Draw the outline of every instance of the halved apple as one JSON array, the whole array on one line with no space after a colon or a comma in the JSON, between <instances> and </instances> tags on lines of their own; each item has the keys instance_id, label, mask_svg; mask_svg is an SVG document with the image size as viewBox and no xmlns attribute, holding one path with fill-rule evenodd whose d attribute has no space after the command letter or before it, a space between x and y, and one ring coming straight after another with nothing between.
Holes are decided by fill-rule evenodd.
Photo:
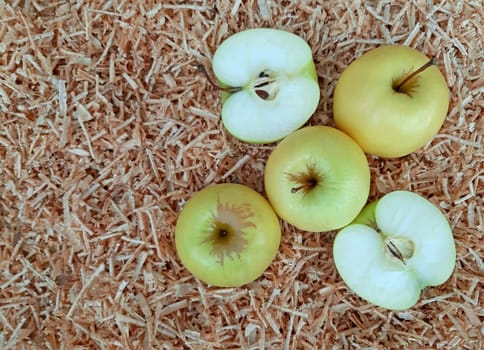
<instances>
[{"instance_id":1,"label":"halved apple","mask_svg":"<svg viewBox=\"0 0 484 350\"><path fill-rule=\"evenodd\" d=\"M311 49L304 39L287 31L263 28L245 30L231 36L221 43L214 55L212 64L215 75L224 87L222 114L222 120L225 127L234 137L249 143L269 143L281 139L304 124L316 110L320 97L320 92Z\"/></svg>"},{"instance_id":2,"label":"halved apple","mask_svg":"<svg viewBox=\"0 0 484 350\"><path fill-rule=\"evenodd\" d=\"M351 290L364 299L374 304L388 309L397 310L407 309L417 303L422 289L428 286L436 286L445 282L451 275L455 265L456 255L455 245L450 225L442 212L431 202L415 193L407 191L395 191L387 194L377 201L367 205L353 222L338 233L335 239L333 249L335 265L342 278Z\"/></svg>"}]
</instances>

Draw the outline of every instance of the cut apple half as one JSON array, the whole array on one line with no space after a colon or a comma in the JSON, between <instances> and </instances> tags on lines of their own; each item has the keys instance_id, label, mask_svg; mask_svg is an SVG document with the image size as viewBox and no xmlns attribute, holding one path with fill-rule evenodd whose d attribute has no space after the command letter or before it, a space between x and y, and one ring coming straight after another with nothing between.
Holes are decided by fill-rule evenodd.
<instances>
[{"instance_id":1,"label":"cut apple half","mask_svg":"<svg viewBox=\"0 0 484 350\"><path fill-rule=\"evenodd\" d=\"M312 56L312 52L306 41L297 35L281 30L262 28L246 30L230 36L219 46L214 55L212 64L215 75L223 87L223 95L222 120L225 127L234 137L249 143L270 143L281 139L304 124L311 116L319 105L320 93L316 71Z\"/></svg>"},{"instance_id":2,"label":"cut apple half","mask_svg":"<svg viewBox=\"0 0 484 350\"><path fill-rule=\"evenodd\" d=\"M417 303L422 289L428 286L437 286L447 281L454 269L456 257L455 245L450 225L444 215L434 204L417 194L407 191L395 191L366 206L360 214L353 222L338 233L334 241L333 252L336 267L342 278L351 290L364 299L374 304L388 309L397 310L407 309Z\"/></svg>"}]
</instances>

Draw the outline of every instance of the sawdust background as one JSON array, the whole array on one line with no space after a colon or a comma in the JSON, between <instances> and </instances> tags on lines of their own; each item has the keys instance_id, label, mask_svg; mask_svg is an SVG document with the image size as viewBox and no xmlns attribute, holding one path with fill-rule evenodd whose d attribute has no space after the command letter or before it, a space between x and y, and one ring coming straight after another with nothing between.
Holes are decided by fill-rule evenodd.
<instances>
[{"instance_id":1,"label":"sawdust background","mask_svg":"<svg viewBox=\"0 0 484 350\"><path fill-rule=\"evenodd\" d=\"M0 349L241 349L483 349L483 287L482 148L483 72L483 1L243 1L0 1ZM337 78L348 64L365 52L379 45L397 43L412 46L432 57L448 81L451 99L448 116L438 135L423 148L403 158L388 160L368 156L372 171L371 200L398 188L423 194L442 209L452 226L457 248L456 270L447 283L424 290L417 305L403 312L391 312L366 303L348 290L333 267L331 247L335 232L320 234L301 232L283 223L283 237L278 255L262 277L245 287L224 289L210 287L196 280L180 263L176 255L173 237L178 211L193 193L212 183L241 182L263 193L263 168L273 145L251 145L238 142L225 132L220 122L220 96L197 70L199 62L210 68L210 60L218 44L231 34L252 27L272 27L296 33L307 40L313 51L321 89L321 103L308 124L332 125L332 95Z\"/></svg>"}]
</instances>

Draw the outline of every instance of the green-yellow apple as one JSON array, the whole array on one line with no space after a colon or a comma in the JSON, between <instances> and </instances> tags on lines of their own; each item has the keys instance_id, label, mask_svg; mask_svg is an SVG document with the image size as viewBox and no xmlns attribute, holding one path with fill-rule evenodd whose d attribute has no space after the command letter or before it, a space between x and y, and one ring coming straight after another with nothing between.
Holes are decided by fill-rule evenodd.
<instances>
[{"instance_id":1,"label":"green-yellow apple","mask_svg":"<svg viewBox=\"0 0 484 350\"><path fill-rule=\"evenodd\" d=\"M331 127L323 126L312 126L300 129L290 134L277 145L270 155L266 165L264 178L266 194L276 213L287 222L300 229L313 232L327 231L340 228L351 222L358 214L364 206L368 198L370 185L370 172L368 163L364 153L355 141L341 131Z\"/></svg>"},{"instance_id":2,"label":"green-yellow apple","mask_svg":"<svg viewBox=\"0 0 484 350\"><path fill-rule=\"evenodd\" d=\"M425 55L410 47L398 45L388 45L371 50L354 61L344 70L337 83L334 94L333 112L336 126L356 140L365 152L386 158L400 157L415 151L426 144L435 136L445 120L449 104L449 93L446 81L439 69Z\"/></svg>"},{"instance_id":3,"label":"green-yellow apple","mask_svg":"<svg viewBox=\"0 0 484 350\"><path fill-rule=\"evenodd\" d=\"M243 30L231 36L222 42L215 52L212 63L214 73L224 88L222 115L223 124L230 134L243 141L251 143L268 143L281 139L304 124L311 117L318 105L320 94L317 75L311 49L304 39L287 31L264 28Z\"/></svg>"},{"instance_id":4,"label":"green-yellow apple","mask_svg":"<svg viewBox=\"0 0 484 350\"><path fill-rule=\"evenodd\" d=\"M336 268L344 281L352 291L367 301L387 309L400 310L412 307L418 300L422 289L428 286L435 286L444 283L451 275L455 265L456 255L455 244L450 226L444 214L431 202L415 193L407 191L395 191L387 194L378 200L367 205L356 219L337 234L334 243L333 252Z\"/></svg>"},{"instance_id":5,"label":"green-yellow apple","mask_svg":"<svg viewBox=\"0 0 484 350\"><path fill-rule=\"evenodd\" d=\"M175 237L176 250L184 266L196 277L210 285L225 287L232 287L239 286L252 282L261 275L271 263L276 255L280 243L281 235L279 220L269 203L261 194L246 186L238 184L217 184L205 188L193 195L187 202L179 215L176 226Z\"/></svg>"}]
</instances>

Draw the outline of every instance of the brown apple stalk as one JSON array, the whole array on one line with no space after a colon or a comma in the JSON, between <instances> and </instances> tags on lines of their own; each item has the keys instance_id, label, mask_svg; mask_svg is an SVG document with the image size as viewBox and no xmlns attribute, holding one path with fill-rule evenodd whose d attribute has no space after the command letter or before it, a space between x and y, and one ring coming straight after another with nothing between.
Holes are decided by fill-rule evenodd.
<instances>
[{"instance_id":1,"label":"brown apple stalk","mask_svg":"<svg viewBox=\"0 0 484 350\"><path fill-rule=\"evenodd\" d=\"M407 76L407 77L403 79L403 81L398 84L394 89L396 92L405 93L406 93L406 91L402 90L403 86L409 81L410 81L425 70L434 64L432 59L429 60L429 61L419 68L413 72L408 75Z\"/></svg>"}]
</instances>

